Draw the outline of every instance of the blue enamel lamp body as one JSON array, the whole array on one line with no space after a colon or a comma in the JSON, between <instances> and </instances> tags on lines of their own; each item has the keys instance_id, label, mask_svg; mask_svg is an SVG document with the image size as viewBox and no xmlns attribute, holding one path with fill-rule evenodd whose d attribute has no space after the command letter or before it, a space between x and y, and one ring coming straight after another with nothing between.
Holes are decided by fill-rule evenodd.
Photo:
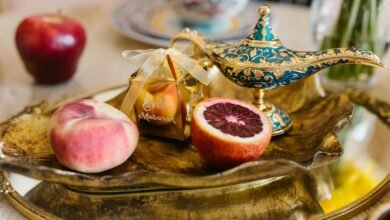
<instances>
[{"instance_id":1,"label":"blue enamel lamp body","mask_svg":"<svg viewBox=\"0 0 390 220\"><path fill-rule=\"evenodd\" d=\"M275 136L286 132L291 127L292 122L286 113L274 106L270 105L265 105L262 100L264 90L276 88L295 82L314 74L323 69L334 65L343 64L362 64L376 66L383 66L378 57L370 51L365 51L352 48L336 48L319 51L296 51L284 47L278 37L272 29L269 18L270 10L269 6L261 6L259 10L260 17L256 25L248 37L242 40L236 45L231 45L221 42L211 41L198 34L194 31L187 29L174 36L172 43L177 41L187 40L192 42L201 49L228 79L241 86L256 89L260 94L255 94L255 100L254 104L258 105L261 110L265 111L273 123L273 132Z\"/></svg>"}]
</instances>

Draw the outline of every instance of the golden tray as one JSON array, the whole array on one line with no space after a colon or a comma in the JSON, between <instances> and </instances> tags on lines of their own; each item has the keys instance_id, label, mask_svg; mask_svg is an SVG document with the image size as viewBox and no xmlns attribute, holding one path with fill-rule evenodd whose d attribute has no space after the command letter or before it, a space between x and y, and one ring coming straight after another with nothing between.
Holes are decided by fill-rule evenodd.
<instances>
[{"instance_id":1,"label":"golden tray","mask_svg":"<svg viewBox=\"0 0 390 220\"><path fill-rule=\"evenodd\" d=\"M329 175L320 168L342 155L342 150L335 134L350 118L353 109L347 95L353 98L356 93L341 94L333 93L324 95L315 82L315 77L310 78L274 91L267 98L290 113L295 122L290 132L278 137L274 137L264 154L258 161L246 163L232 169L223 171L211 168L203 161L189 143L148 137L142 137L136 150L130 159L120 166L100 174L83 174L67 169L58 163L52 152L46 136L46 126L50 115L56 107L45 104L29 107L19 114L0 125L0 142L2 150L0 156L0 169L17 173L38 179L44 180L24 197L20 196L13 188L8 179L7 173L2 170L0 182L2 191L13 205L29 218L78 218L85 219L100 218L173 219L254 219L262 218L289 219L316 217L321 218L322 210L318 202L326 196ZM85 96L108 102L114 106L119 105L118 98L112 99L127 87L119 87ZM366 200L378 199L387 192L389 181L388 176ZM373 109L372 100L367 105L383 119L388 120L389 105ZM250 97L246 92L231 85L232 89L237 96ZM354 213L365 205L358 204L343 213Z\"/></svg>"}]
</instances>

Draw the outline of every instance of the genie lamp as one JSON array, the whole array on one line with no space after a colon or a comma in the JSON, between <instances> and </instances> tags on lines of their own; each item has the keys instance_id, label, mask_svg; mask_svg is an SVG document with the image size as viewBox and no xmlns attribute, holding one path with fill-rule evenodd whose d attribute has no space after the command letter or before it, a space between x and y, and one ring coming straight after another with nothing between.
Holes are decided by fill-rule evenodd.
<instances>
[{"instance_id":1,"label":"genie lamp","mask_svg":"<svg viewBox=\"0 0 390 220\"><path fill-rule=\"evenodd\" d=\"M288 131L292 124L292 121L288 114L281 109L269 103L264 103L263 99L264 91L287 85L305 78L314 74L321 70L335 65L346 64L362 64L383 67L383 65L378 57L373 52L360 50L353 48L336 48L319 51L299 51L291 50L283 46L277 35L273 31L269 20L270 8L267 6L260 6L259 11L260 17L256 25L247 38L241 40L239 44L234 45L208 40L194 31L186 29L174 36L171 45L177 41L190 41L212 61L228 79L239 85L253 89L255 99L253 103L255 105L267 114L273 125L273 135L279 135Z\"/></svg>"}]
</instances>

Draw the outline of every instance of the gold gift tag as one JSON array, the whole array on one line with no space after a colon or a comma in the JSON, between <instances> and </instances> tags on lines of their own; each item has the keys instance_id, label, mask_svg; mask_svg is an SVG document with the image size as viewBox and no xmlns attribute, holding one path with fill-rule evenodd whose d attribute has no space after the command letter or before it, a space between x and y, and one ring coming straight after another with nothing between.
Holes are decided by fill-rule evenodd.
<instances>
[{"instance_id":1,"label":"gold gift tag","mask_svg":"<svg viewBox=\"0 0 390 220\"><path fill-rule=\"evenodd\" d=\"M134 105L134 111L139 129L141 134L163 137L184 140L190 135L189 131L190 113L192 109L203 96L201 89L201 83L195 79L189 74L177 67L171 57L167 55L165 60L146 82ZM137 83L134 77L132 83Z\"/></svg>"}]
</instances>

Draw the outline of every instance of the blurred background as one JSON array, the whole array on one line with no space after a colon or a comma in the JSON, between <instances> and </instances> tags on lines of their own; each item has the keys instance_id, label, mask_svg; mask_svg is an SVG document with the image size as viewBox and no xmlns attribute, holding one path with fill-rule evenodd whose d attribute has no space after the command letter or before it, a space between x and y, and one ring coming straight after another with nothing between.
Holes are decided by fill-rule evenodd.
<instances>
[{"instance_id":1,"label":"blurred background","mask_svg":"<svg viewBox=\"0 0 390 220\"><path fill-rule=\"evenodd\" d=\"M102 4L107 2L108 1L100 0L87 0L81 1L73 0L69 0L65 2L46 0L37 0L33 1L25 0L1 0L0 3L0 11L9 10L15 10L21 8L30 8L46 6L57 6L70 5L91 4L95 4L97 3ZM310 6L312 0L271 0L267 2L276 2L285 3L298 4L303 5Z\"/></svg>"},{"instance_id":2,"label":"blurred background","mask_svg":"<svg viewBox=\"0 0 390 220\"><path fill-rule=\"evenodd\" d=\"M43 100L53 102L61 98L69 97L120 84L126 83L128 78L127 66L120 54L124 49L146 49L166 46L172 34L184 27L177 23L178 12L170 7L153 8L153 4L147 5L141 0L114 0L110 1L98 0L70 0L64 1L42 0L0 0L0 23L1 27L0 66L0 122L5 120L28 105L35 104ZM275 0L273 1L250 1L238 14L233 16L230 23L214 25L192 24L211 37L223 40L234 41L246 35L257 20L257 7L251 6L266 3L272 6L272 20L274 28L285 45L298 50L318 50L322 48L353 46L359 48L376 51L388 67L381 69L367 69L359 67L347 67L343 69L333 69L321 74L321 82L328 89L340 91L350 87L362 89L390 104L390 88L387 84L390 80L390 56L387 49L390 41L389 27L390 17L390 0L365 0L361 1L345 0ZM15 49L14 36L17 25L24 17L41 12L54 12L58 10L82 22L86 29L88 38L86 50L82 57L75 77L67 83L52 86L36 85L26 71ZM335 184L334 198L323 203L324 209L328 212L339 208L361 197L374 188L390 170L390 145L388 128L378 121L376 117L361 107L356 106L354 117L341 133L340 138L345 150L342 161L345 165L343 169L334 172ZM162 1L144 1L148 2L162 2ZM340 72L349 74L338 74Z\"/></svg>"}]
</instances>

